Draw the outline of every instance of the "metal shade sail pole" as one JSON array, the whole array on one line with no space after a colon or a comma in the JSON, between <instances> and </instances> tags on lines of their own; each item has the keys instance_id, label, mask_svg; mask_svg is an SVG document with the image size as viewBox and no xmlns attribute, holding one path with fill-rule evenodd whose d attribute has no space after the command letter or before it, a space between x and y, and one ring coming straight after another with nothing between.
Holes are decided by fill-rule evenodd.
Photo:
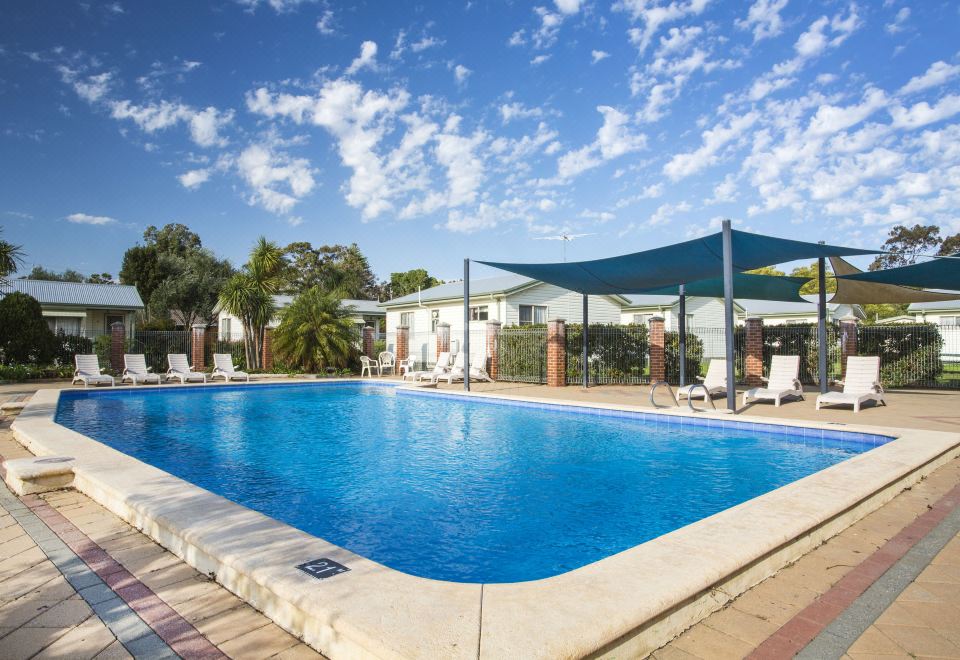
<instances>
[{"instance_id":1,"label":"metal shade sail pole","mask_svg":"<svg viewBox=\"0 0 960 660\"><path fill-rule=\"evenodd\" d=\"M818 358L820 389L821 393L827 393L828 389L827 360L827 352L828 350L827 341L826 318L827 314L826 303L826 289L825 258L821 256L818 260Z\"/></svg>"},{"instance_id":2,"label":"metal shade sail pole","mask_svg":"<svg viewBox=\"0 0 960 660\"><path fill-rule=\"evenodd\" d=\"M678 321L679 343L679 384L682 388L685 384L686 352L686 302L685 287L682 283L679 287L679 317Z\"/></svg>"},{"instance_id":3,"label":"metal shade sail pole","mask_svg":"<svg viewBox=\"0 0 960 660\"><path fill-rule=\"evenodd\" d=\"M465 257L464 262L464 336L463 347L464 355L463 366L464 372L463 379L465 392L470 390L470 295L469 280L470 274L469 269L470 259Z\"/></svg>"},{"instance_id":4,"label":"metal shade sail pole","mask_svg":"<svg viewBox=\"0 0 960 660\"><path fill-rule=\"evenodd\" d=\"M736 412L735 368L734 359L734 319L733 296L733 253L731 220L727 219L722 221L723 270L725 332L727 379L727 399L728 409L732 412ZM709 392L705 395L709 397Z\"/></svg>"},{"instance_id":5,"label":"metal shade sail pole","mask_svg":"<svg viewBox=\"0 0 960 660\"><path fill-rule=\"evenodd\" d=\"M588 354L588 295L583 293L582 300L582 381L584 388L589 388Z\"/></svg>"}]
</instances>

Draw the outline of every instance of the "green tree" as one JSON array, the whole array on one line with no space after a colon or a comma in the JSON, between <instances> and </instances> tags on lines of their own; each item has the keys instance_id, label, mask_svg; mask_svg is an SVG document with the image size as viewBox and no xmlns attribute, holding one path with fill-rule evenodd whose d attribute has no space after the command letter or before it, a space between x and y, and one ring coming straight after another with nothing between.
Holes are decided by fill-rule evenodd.
<instances>
[{"instance_id":1,"label":"green tree","mask_svg":"<svg viewBox=\"0 0 960 660\"><path fill-rule=\"evenodd\" d=\"M952 255L960 256L960 232L944 239L940 246L937 254L941 256L954 256Z\"/></svg>"},{"instance_id":2,"label":"green tree","mask_svg":"<svg viewBox=\"0 0 960 660\"><path fill-rule=\"evenodd\" d=\"M931 253L943 243L938 226L932 225L926 226L917 224L910 228L900 224L891 229L882 248L888 253L877 256L869 267L871 271L914 264L920 255Z\"/></svg>"},{"instance_id":3,"label":"green tree","mask_svg":"<svg viewBox=\"0 0 960 660\"><path fill-rule=\"evenodd\" d=\"M7 241L0 239L0 285L4 285L8 283L6 277L16 272L22 262L24 254L21 246L13 244Z\"/></svg>"},{"instance_id":4,"label":"green tree","mask_svg":"<svg viewBox=\"0 0 960 660\"><path fill-rule=\"evenodd\" d=\"M161 254L172 254L182 256L193 250L202 248L202 243L200 237L183 224L177 223L170 223L159 229L154 226L148 226L143 235L145 244L155 246Z\"/></svg>"},{"instance_id":5,"label":"green tree","mask_svg":"<svg viewBox=\"0 0 960 660\"><path fill-rule=\"evenodd\" d=\"M105 273L94 273L87 277L85 281L88 283L99 284L113 284L114 282L112 274L104 272Z\"/></svg>"},{"instance_id":6,"label":"green tree","mask_svg":"<svg viewBox=\"0 0 960 660\"><path fill-rule=\"evenodd\" d=\"M0 361L6 364L48 364L54 357L56 350L56 338L43 317L40 303L30 296L19 292L12 292L0 299Z\"/></svg>"},{"instance_id":7,"label":"green tree","mask_svg":"<svg viewBox=\"0 0 960 660\"><path fill-rule=\"evenodd\" d=\"M59 281L66 282L81 283L85 281L85 276L81 273L72 269L67 269L62 272L53 271L37 265L25 276L21 279L41 280L46 281Z\"/></svg>"},{"instance_id":8,"label":"green tree","mask_svg":"<svg viewBox=\"0 0 960 660\"><path fill-rule=\"evenodd\" d=\"M160 251L154 246L138 246L130 247L124 254L119 276L121 283L135 286L148 307L154 291L169 277L173 274L169 267L169 263L162 260Z\"/></svg>"},{"instance_id":9,"label":"green tree","mask_svg":"<svg viewBox=\"0 0 960 660\"><path fill-rule=\"evenodd\" d=\"M902 315L907 313L909 304L863 304L862 308L866 316L865 320L863 321L864 325L873 325L879 320L886 318Z\"/></svg>"},{"instance_id":10,"label":"green tree","mask_svg":"<svg viewBox=\"0 0 960 660\"><path fill-rule=\"evenodd\" d=\"M169 272L169 276L160 283L153 292L150 299L151 315L156 318L172 315L174 322L187 328L197 323L208 324L215 318L214 310L217 304L220 292L227 281L235 272L228 261L218 259L207 250L196 248L180 256L169 254L162 257L164 271Z\"/></svg>"},{"instance_id":11,"label":"green tree","mask_svg":"<svg viewBox=\"0 0 960 660\"><path fill-rule=\"evenodd\" d=\"M818 261L815 261L806 266L799 266L793 269L790 275L793 277L805 277L811 279L800 290L800 294L815 294L819 293L819 266ZM836 281L828 264L826 274L826 289L828 293L832 293L836 292Z\"/></svg>"},{"instance_id":12,"label":"green tree","mask_svg":"<svg viewBox=\"0 0 960 660\"><path fill-rule=\"evenodd\" d=\"M282 362L299 367L308 372L320 372L328 367L345 368L356 350L355 344L356 334L348 310L341 306L340 301L324 292L317 286L299 295L283 313L280 324L275 330L273 347L276 355Z\"/></svg>"},{"instance_id":13,"label":"green tree","mask_svg":"<svg viewBox=\"0 0 960 660\"><path fill-rule=\"evenodd\" d=\"M379 291L376 280L370 268L368 260L356 244L348 245L325 245L315 249L309 242L296 242L287 246L285 250L290 257L291 263L284 289L289 293L296 294L317 286L323 291L338 298L370 299L376 298Z\"/></svg>"},{"instance_id":14,"label":"green tree","mask_svg":"<svg viewBox=\"0 0 960 660\"><path fill-rule=\"evenodd\" d=\"M395 298L410 294L422 290L436 286L444 282L431 276L426 270L422 269L414 269L404 272L391 273L389 288L389 293L390 297Z\"/></svg>"},{"instance_id":15,"label":"green tree","mask_svg":"<svg viewBox=\"0 0 960 660\"><path fill-rule=\"evenodd\" d=\"M749 274L753 274L775 276L783 276L785 275L784 271L778 269L772 266L766 266L751 270L745 272Z\"/></svg>"},{"instance_id":16,"label":"green tree","mask_svg":"<svg viewBox=\"0 0 960 660\"><path fill-rule=\"evenodd\" d=\"M281 290L288 275L289 264L282 249L260 236L242 270L231 277L225 284L219 295L219 303L224 310L241 320L244 330L246 364L253 369L260 369L265 329L277 311L272 297Z\"/></svg>"}]
</instances>

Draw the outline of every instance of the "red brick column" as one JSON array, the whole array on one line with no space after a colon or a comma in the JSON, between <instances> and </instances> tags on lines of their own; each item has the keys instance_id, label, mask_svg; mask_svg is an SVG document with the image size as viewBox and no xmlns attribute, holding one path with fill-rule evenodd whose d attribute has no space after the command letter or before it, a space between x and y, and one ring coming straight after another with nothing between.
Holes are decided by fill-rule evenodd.
<instances>
[{"instance_id":1,"label":"red brick column","mask_svg":"<svg viewBox=\"0 0 960 660\"><path fill-rule=\"evenodd\" d=\"M191 355L191 364L194 370L203 371L205 367L205 342L206 326L203 324L194 324L192 328Z\"/></svg>"},{"instance_id":2,"label":"red brick column","mask_svg":"<svg viewBox=\"0 0 960 660\"><path fill-rule=\"evenodd\" d=\"M657 316L650 319L649 326L649 342L650 370L651 382L654 382L666 380L665 359L665 336L664 317Z\"/></svg>"},{"instance_id":3,"label":"red brick column","mask_svg":"<svg viewBox=\"0 0 960 660\"><path fill-rule=\"evenodd\" d=\"M441 322L436 325L436 355L438 356L443 352L450 352L450 339L451 335L450 330L450 325L447 323Z\"/></svg>"},{"instance_id":4,"label":"red brick column","mask_svg":"<svg viewBox=\"0 0 960 660\"><path fill-rule=\"evenodd\" d=\"M500 321L492 320L486 322L486 354L488 363L487 372L493 380L497 380L499 368L498 361L498 356L499 336L501 325Z\"/></svg>"},{"instance_id":5,"label":"red brick column","mask_svg":"<svg viewBox=\"0 0 960 660\"><path fill-rule=\"evenodd\" d=\"M396 326L396 348L395 356L398 365L401 360L406 360L409 354L409 326ZM399 367L396 367L397 372L399 372Z\"/></svg>"},{"instance_id":6,"label":"red brick column","mask_svg":"<svg viewBox=\"0 0 960 660\"><path fill-rule=\"evenodd\" d=\"M362 333L363 354L372 359L376 359L374 352L374 329L371 327L364 327Z\"/></svg>"},{"instance_id":7,"label":"red brick column","mask_svg":"<svg viewBox=\"0 0 960 660\"><path fill-rule=\"evenodd\" d=\"M263 371L270 372L274 367L274 357L272 349L272 340L273 328L266 328L264 334L263 347L261 361L261 367Z\"/></svg>"},{"instance_id":8,"label":"red brick column","mask_svg":"<svg viewBox=\"0 0 960 660\"><path fill-rule=\"evenodd\" d=\"M558 387L566 386L566 356L565 323L564 319L554 319L547 322L547 339L546 373L547 386Z\"/></svg>"},{"instance_id":9,"label":"red brick column","mask_svg":"<svg viewBox=\"0 0 960 660\"><path fill-rule=\"evenodd\" d=\"M763 382L763 322L761 318L752 317L746 319L745 324L746 339L745 364L745 372L746 384L751 387L761 386Z\"/></svg>"},{"instance_id":10,"label":"red brick column","mask_svg":"<svg viewBox=\"0 0 960 660\"><path fill-rule=\"evenodd\" d=\"M846 316L840 319L841 347L841 379L845 378L846 364L848 356L856 356L858 353L858 341L857 336L858 326L856 317L850 316Z\"/></svg>"},{"instance_id":11,"label":"red brick column","mask_svg":"<svg viewBox=\"0 0 960 660\"><path fill-rule=\"evenodd\" d=\"M126 339L125 328L123 322L116 322L111 325L111 343L109 371L116 373L120 373L124 367L125 339Z\"/></svg>"}]
</instances>

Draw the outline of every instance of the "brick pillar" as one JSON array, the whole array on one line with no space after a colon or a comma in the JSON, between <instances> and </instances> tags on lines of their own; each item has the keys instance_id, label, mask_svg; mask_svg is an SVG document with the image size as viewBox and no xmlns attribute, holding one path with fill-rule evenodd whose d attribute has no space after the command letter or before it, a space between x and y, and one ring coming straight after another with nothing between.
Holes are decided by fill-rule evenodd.
<instances>
[{"instance_id":1,"label":"brick pillar","mask_svg":"<svg viewBox=\"0 0 960 660\"><path fill-rule=\"evenodd\" d=\"M266 328L264 332L263 346L261 360L261 367L263 371L268 372L274 368L274 357L272 349L272 342L273 328Z\"/></svg>"},{"instance_id":2,"label":"brick pillar","mask_svg":"<svg viewBox=\"0 0 960 660\"><path fill-rule=\"evenodd\" d=\"M205 324L194 324L192 328L191 357L191 363L194 370L199 371L203 371L205 367L205 340L206 328Z\"/></svg>"},{"instance_id":3,"label":"brick pillar","mask_svg":"<svg viewBox=\"0 0 960 660\"><path fill-rule=\"evenodd\" d=\"M547 321L547 339L546 373L547 386L558 387L566 386L566 342L565 319L555 319Z\"/></svg>"},{"instance_id":4,"label":"brick pillar","mask_svg":"<svg viewBox=\"0 0 960 660\"><path fill-rule=\"evenodd\" d=\"M763 385L763 322L761 318L751 317L745 320L746 344L745 358L746 384L750 387L755 387Z\"/></svg>"},{"instance_id":5,"label":"brick pillar","mask_svg":"<svg viewBox=\"0 0 960 660\"><path fill-rule=\"evenodd\" d=\"M400 360L406 360L409 354L409 327L401 325L396 327L396 338L395 355L398 365ZM399 367L395 367L398 374L399 372Z\"/></svg>"},{"instance_id":6,"label":"brick pillar","mask_svg":"<svg viewBox=\"0 0 960 660\"><path fill-rule=\"evenodd\" d=\"M858 353L858 341L857 337L858 331L857 319L853 316L846 316L840 319L841 347L841 379L845 378L846 364L848 356L856 356Z\"/></svg>"},{"instance_id":7,"label":"brick pillar","mask_svg":"<svg viewBox=\"0 0 960 660\"><path fill-rule=\"evenodd\" d=\"M501 322L495 320L491 320L486 322L486 352L488 363L487 372L493 380L497 380L499 368L498 361L498 357L499 335L501 326Z\"/></svg>"},{"instance_id":8,"label":"brick pillar","mask_svg":"<svg viewBox=\"0 0 960 660\"><path fill-rule=\"evenodd\" d=\"M374 352L374 329L371 327L364 327L362 332L363 354L372 359L376 359Z\"/></svg>"},{"instance_id":9,"label":"brick pillar","mask_svg":"<svg viewBox=\"0 0 960 660\"><path fill-rule=\"evenodd\" d=\"M666 380L665 357L665 336L664 317L656 316L650 319L649 328L650 377L652 382L656 382Z\"/></svg>"},{"instance_id":10,"label":"brick pillar","mask_svg":"<svg viewBox=\"0 0 960 660\"><path fill-rule=\"evenodd\" d=\"M450 352L450 340L451 336L449 323L441 322L436 325L436 355L438 356L443 352Z\"/></svg>"},{"instance_id":11,"label":"brick pillar","mask_svg":"<svg viewBox=\"0 0 960 660\"><path fill-rule=\"evenodd\" d=\"M111 325L111 339L110 362L108 370L117 373L121 372L124 364L125 342L126 337L124 324L121 322L116 322Z\"/></svg>"}]
</instances>

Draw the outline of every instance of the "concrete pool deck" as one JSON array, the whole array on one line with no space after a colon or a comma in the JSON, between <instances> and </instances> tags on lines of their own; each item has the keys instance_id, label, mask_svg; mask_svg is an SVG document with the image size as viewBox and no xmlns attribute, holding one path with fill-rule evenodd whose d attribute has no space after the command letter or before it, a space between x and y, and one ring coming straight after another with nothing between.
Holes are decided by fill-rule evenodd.
<instances>
[{"instance_id":1,"label":"concrete pool deck","mask_svg":"<svg viewBox=\"0 0 960 660\"><path fill-rule=\"evenodd\" d=\"M534 646L530 647L526 647L526 651L515 645L511 642L509 645L509 650L517 650L518 655L533 655L537 654L537 648L535 639L528 639L525 641L529 644L534 642ZM491 647L483 650L487 651L483 653L484 656L497 657L502 656L504 653L509 652L507 648L501 647L498 654L496 647ZM869 423L865 417L872 412L883 412L884 409L877 409L876 411L866 410L856 416L856 422ZM575 388L562 388L555 391L564 396L562 398L571 399L574 398L566 395L572 394ZM630 403L637 403L636 399L637 395L637 388L622 388L628 391L625 394L625 396L633 395L632 396L633 401ZM487 616L484 616L484 625L490 628L495 628L497 624L495 619L488 619ZM509 586L511 585L487 585L487 591L492 592L497 592L500 587ZM604 388L591 389L587 394L596 397ZM495 601L490 601L493 603L488 610L486 607L484 614L487 615L489 614L489 610L496 612L496 606ZM591 591L597 591L601 592L604 590L598 586L600 585L594 584L590 585ZM576 597L576 599L582 601L590 595L588 593L586 596L582 595ZM894 403L895 399L891 398L891 408L896 404ZM477 657L473 654L463 654L467 657ZM536 396L543 398L550 398L548 397L543 397L538 392ZM781 413L782 412L790 406L784 406L784 408L781 408ZM848 411L845 413L848 417L853 415ZM948 406L940 410L948 410L951 408ZM937 423L937 420L927 420L933 423ZM577 655L573 648L571 655ZM923 411L912 410L914 413ZM496 596L495 593L486 595L490 596L491 595ZM604 560L596 564L602 564ZM938 474L942 471L938 470L937 473ZM524 392L525 395L530 392ZM690 547L689 550L691 550L694 548ZM917 490L919 487L913 489ZM957 463L954 460L953 463ZM594 594L594 598L595 596L598 594ZM525 652L529 650L529 653ZM789 404L792 406L793 404Z\"/></svg>"}]
</instances>

